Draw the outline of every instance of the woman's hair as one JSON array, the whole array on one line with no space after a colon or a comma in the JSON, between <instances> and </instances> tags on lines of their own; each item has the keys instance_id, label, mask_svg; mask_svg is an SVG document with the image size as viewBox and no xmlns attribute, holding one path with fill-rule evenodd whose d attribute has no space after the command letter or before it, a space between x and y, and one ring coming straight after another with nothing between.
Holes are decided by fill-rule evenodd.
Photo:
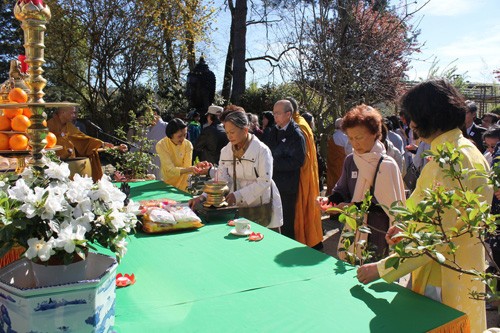
<instances>
[{"instance_id":1,"label":"woman's hair","mask_svg":"<svg viewBox=\"0 0 500 333\"><path fill-rule=\"evenodd\" d=\"M244 128L248 128L249 126L249 122L247 114L243 111L237 110L233 110L228 112L224 115L223 122L230 122L235 126L242 129ZM226 109L223 114L228 110Z\"/></svg>"},{"instance_id":2,"label":"woman's hair","mask_svg":"<svg viewBox=\"0 0 500 333\"><path fill-rule=\"evenodd\" d=\"M268 120L268 124L267 127L272 127L275 123L274 116L272 112L273 111L265 111L262 113L262 117L267 119Z\"/></svg>"},{"instance_id":3,"label":"woman's hair","mask_svg":"<svg viewBox=\"0 0 500 333\"><path fill-rule=\"evenodd\" d=\"M187 127L187 124L183 120L178 118L175 118L168 122L168 123L165 130L165 133L167 137L172 138L174 134L183 129Z\"/></svg>"},{"instance_id":4,"label":"woman's hair","mask_svg":"<svg viewBox=\"0 0 500 333\"><path fill-rule=\"evenodd\" d=\"M382 131L382 116L377 110L370 106L363 104L356 106L347 112L343 118L342 125L342 130L345 132L347 129L359 126L363 126L367 128L370 133L377 135L377 138L380 138Z\"/></svg>"},{"instance_id":5,"label":"woman's hair","mask_svg":"<svg viewBox=\"0 0 500 333\"><path fill-rule=\"evenodd\" d=\"M500 126L496 125L493 125L485 131L482 135L482 139L489 138L500 139Z\"/></svg>"},{"instance_id":6,"label":"woman's hair","mask_svg":"<svg viewBox=\"0 0 500 333\"><path fill-rule=\"evenodd\" d=\"M224 122L227 115L234 112L242 112L246 114L244 108L236 105L231 104L227 106L226 106L223 112L221 113L220 118L221 122Z\"/></svg>"},{"instance_id":7,"label":"woman's hair","mask_svg":"<svg viewBox=\"0 0 500 333\"><path fill-rule=\"evenodd\" d=\"M445 132L457 128L462 128L464 124L466 112L468 109L464 99L460 92L447 81L441 79L436 80L431 80L418 84L408 91L401 99L401 108L407 118L409 118L415 125L414 129L420 137L427 138L439 131Z\"/></svg>"}]
</instances>

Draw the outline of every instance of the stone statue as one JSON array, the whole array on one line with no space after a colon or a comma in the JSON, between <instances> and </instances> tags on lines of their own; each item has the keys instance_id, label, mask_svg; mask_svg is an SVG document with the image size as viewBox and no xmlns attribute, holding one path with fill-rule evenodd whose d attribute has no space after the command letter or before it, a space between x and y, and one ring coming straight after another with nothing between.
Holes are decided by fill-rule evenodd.
<instances>
[{"instance_id":1,"label":"stone statue","mask_svg":"<svg viewBox=\"0 0 500 333\"><path fill-rule=\"evenodd\" d=\"M203 55L194 68L188 75L187 80L186 95L189 101L189 105L191 109L195 109L202 117L207 113L208 108L213 102L215 94L216 79L214 74L205 62Z\"/></svg>"}]
</instances>

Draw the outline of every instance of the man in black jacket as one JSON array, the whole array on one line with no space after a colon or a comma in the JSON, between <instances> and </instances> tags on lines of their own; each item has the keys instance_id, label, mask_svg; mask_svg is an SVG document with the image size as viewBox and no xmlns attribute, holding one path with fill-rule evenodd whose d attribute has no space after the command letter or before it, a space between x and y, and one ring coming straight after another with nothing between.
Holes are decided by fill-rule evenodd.
<instances>
[{"instance_id":1,"label":"man in black jacket","mask_svg":"<svg viewBox=\"0 0 500 333\"><path fill-rule=\"evenodd\" d=\"M289 100L281 100L275 103L273 110L276 125L272 128L270 133L265 142L271 150L273 157L273 178L281 195L284 221L283 220L282 234L290 238L294 239L294 227L296 196L297 196L300 172L300 169L304 162L306 150L305 145L305 140L299 127L292 119L293 108Z\"/></svg>"},{"instance_id":2,"label":"man in black jacket","mask_svg":"<svg viewBox=\"0 0 500 333\"><path fill-rule=\"evenodd\" d=\"M198 154L201 161L207 161L213 164L218 164L221 150L228 142L227 136L223 127L219 119L219 117L223 110L222 107L213 105L208 108L207 115L207 126L202 129L201 133L196 142L194 149Z\"/></svg>"},{"instance_id":3,"label":"man in black jacket","mask_svg":"<svg viewBox=\"0 0 500 333\"><path fill-rule=\"evenodd\" d=\"M466 112L466 116L465 121L466 132L468 136L475 144L478 149L483 153L485 152L485 148L483 144L483 140L482 136L486 129L475 124L474 120L477 114L477 107L474 101L468 100L466 102L468 109Z\"/></svg>"}]
</instances>

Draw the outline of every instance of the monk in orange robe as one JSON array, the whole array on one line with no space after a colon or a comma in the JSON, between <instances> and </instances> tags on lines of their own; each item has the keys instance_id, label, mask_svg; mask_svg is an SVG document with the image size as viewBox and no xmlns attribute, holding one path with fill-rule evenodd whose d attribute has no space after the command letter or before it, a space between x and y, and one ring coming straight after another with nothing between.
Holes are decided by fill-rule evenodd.
<instances>
[{"instance_id":1,"label":"monk in orange robe","mask_svg":"<svg viewBox=\"0 0 500 333\"><path fill-rule=\"evenodd\" d=\"M63 147L61 150L56 151L57 156L63 161L70 158L81 157L88 157L89 159L92 171L92 178L94 182L98 181L103 175L98 151L99 148L114 148L114 145L89 136L80 131L72 122L76 117L76 110L74 106L65 107L59 108L52 118L47 121L48 130L57 136L57 144ZM119 149L123 151L127 150L127 145L120 145Z\"/></svg>"},{"instance_id":2,"label":"monk in orange robe","mask_svg":"<svg viewBox=\"0 0 500 333\"><path fill-rule=\"evenodd\" d=\"M295 223L294 227L296 240L310 247L321 247L323 238L323 233L320 208L319 210L316 199L319 195L319 181L317 155L314 136L311 128L305 119L299 114L296 102L289 99L294 107L293 119L299 126L304 136L306 143L306 154L304 162L300 170L299 187L297 197L295 215Z\"/></svg>"}]
</instances>

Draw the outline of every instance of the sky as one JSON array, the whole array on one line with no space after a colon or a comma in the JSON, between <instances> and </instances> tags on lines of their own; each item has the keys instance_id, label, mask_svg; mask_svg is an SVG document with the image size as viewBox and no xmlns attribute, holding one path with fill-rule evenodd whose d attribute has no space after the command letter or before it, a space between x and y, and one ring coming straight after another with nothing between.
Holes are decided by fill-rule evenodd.
<instances>
[{"instance_id":1,"label":"sky","mask_svg":"<svg viewBox=\"0 0 500 333\"><path fill-rule=\"evenodd\" d=\"M438 73L455 66L457 74L464 75L467 81L474 82L488 83L499 82L491 72L495 69L500 69L500 0L431 0L424 8L415 15L414 23L418 25L420 32L418 39L419 43L424 43L420 52L412 55L410 64L411 68L407 73L409 80L418 80L427 78L432 62L437 61ZM210 69L216 74L217 84L217 90L221 90L225 57L229 35L229 26L230 20L228 12L223 9L223 0L215 0L215 5L221 8L212 27L216 29L213 33L212 37L215 43L206 50L205 56ZM247 57L259 55L266 46L261 43L265 38L265 31L255 25L248 27L247 38ZM269 75L269 67L264 62L254 63L254 71L247 66L247 84L254 81L262 85L273 79ZM415 6L420 6L427 1L417 0ZM274 82L279 83L280 79L274 76ZM396 5L399 1L394 0L389 3Z\"/></svg>"},{"instance_id":2,"label":"sky","mask_svg":"<svg viewBox=\"0 0 500 333\"><path fill-rule=\"evenodd\" d=\"M425 43L422 49L422 53L418 54L411 62L412 69L407 72L410 79L426 78L433 60L437 58L439 68L442 69L456 66L458 74L465 74L466 79L472 82L492 83L497 82L491 72L495 69L500 69L500 1L496 0L431 0L420 13L421 20L419 26L421 33L418 40ZM425 1L419 0L418 5Z\"/></svg>"}]
</instances>

